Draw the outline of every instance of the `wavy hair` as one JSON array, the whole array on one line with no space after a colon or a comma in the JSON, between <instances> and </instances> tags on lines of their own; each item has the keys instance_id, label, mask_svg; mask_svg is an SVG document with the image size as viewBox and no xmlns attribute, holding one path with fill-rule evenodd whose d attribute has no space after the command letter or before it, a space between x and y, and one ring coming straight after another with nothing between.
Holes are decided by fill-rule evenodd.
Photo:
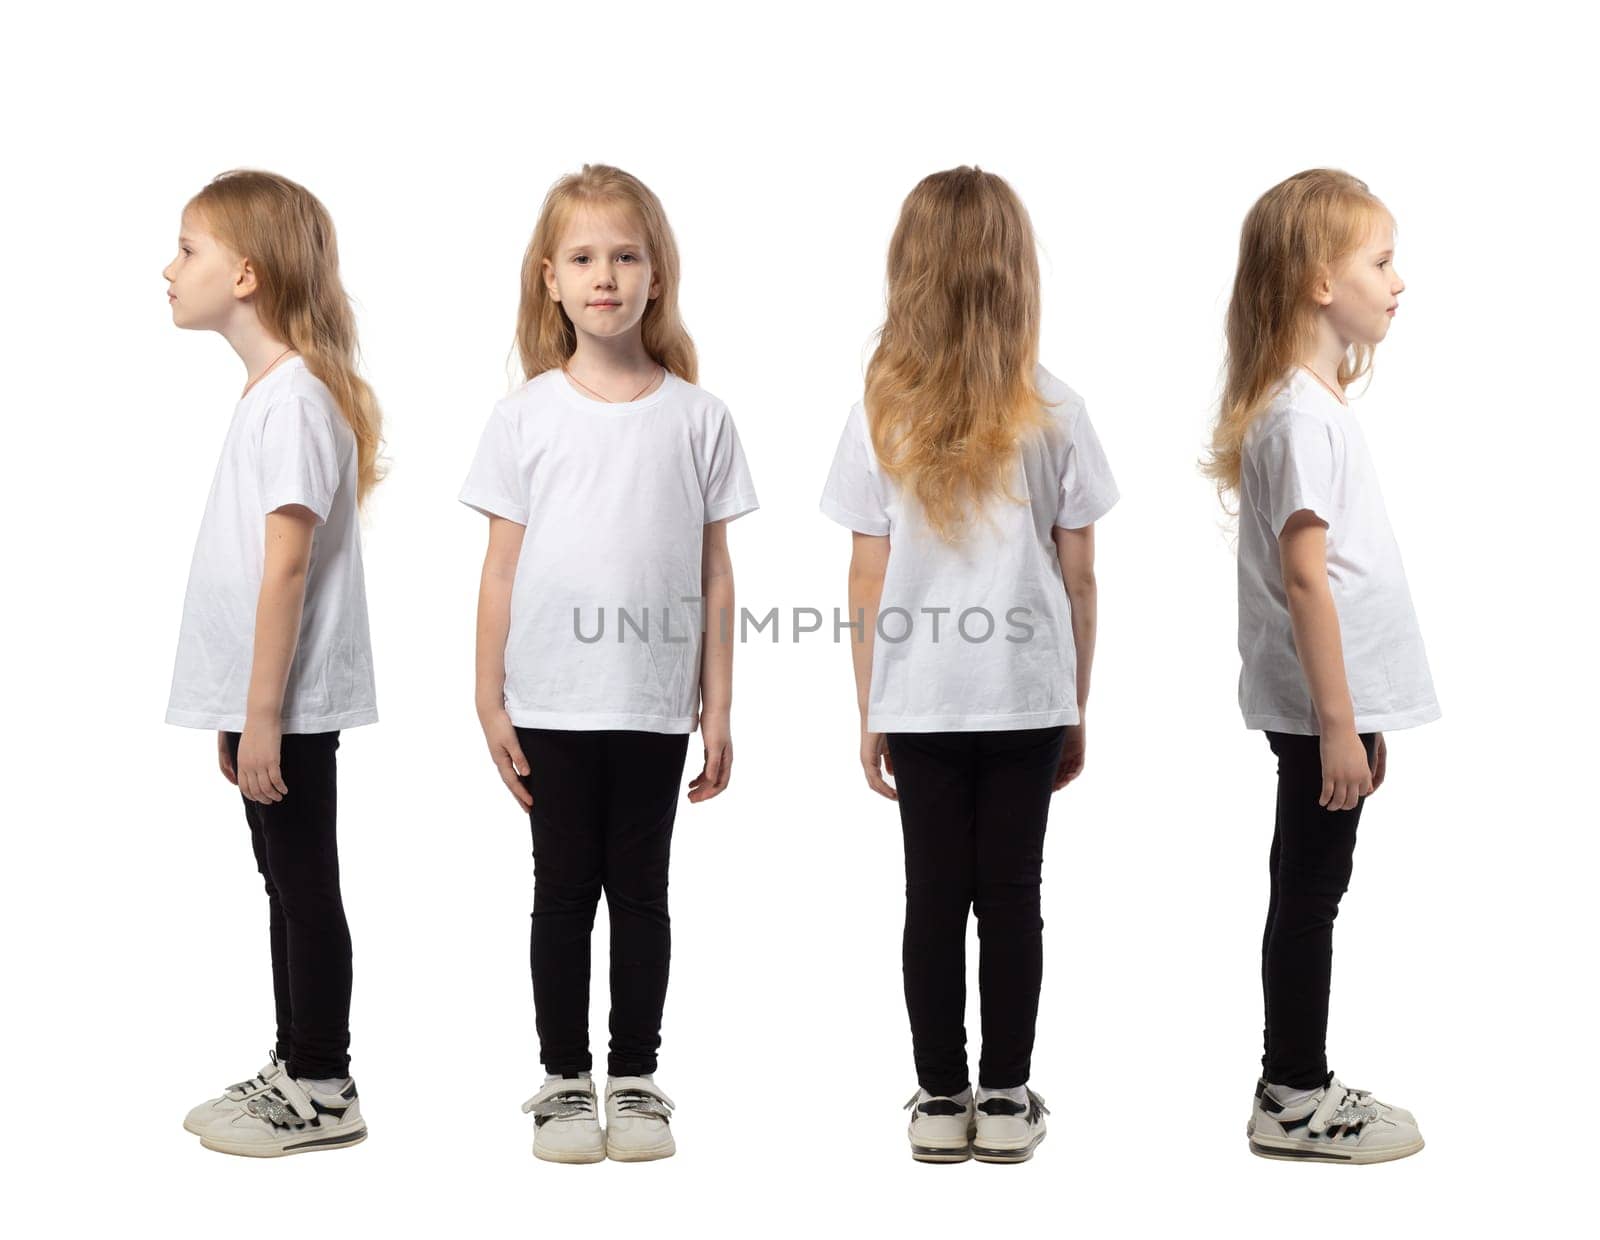
<instances>
[{"instance_id":1,"label":"wavy hair","mask_svg":"<svg viewBox=\"0 0 1600 1240\"><path fill-rule=\"evenodd\" d=\"M1266 191L1249 210L1242 228L1237 269L1226 317L1226 377L1208 456L1201 463L1202 472L1215 481L1223 506L1240 485L1242 447L1246 434L1292 367L1302 358L1315 340L1316 306L1311 295L1316 282L1358 248L1375 218L1388 218L1387 208L1360 179L1340 170L1318 168L1300 172ZM1371 370L1372 347L1358 344L1341 361L1337 376L1341 389Z\"/></svg>"},{"instance_id":2,"label":"wavy hair","mask_svg":"<svg viewBox=\"0 0 1600 1240\"><path fill-rule=\"evenodd\" d=\"M660 202L653 192L633 175L606 164L585 164L579 172L565 175L547 193L521 265L521 291L515 342L526 378L564 366L576 348L576 332L563 306L549 296L542 271L545 260L555 261L557 248L569 220L583 207L606 207L627 210L639 224L659 292L648 304L641 321L642 345L652 359L689 383L697 382L698 366L695 347L683 324L678 306L679 258L676 242Z\"/></svg>"},{"instance_id":3,"label":"wavy hair","mask_svg":"<svg viewBox=\"0 0 1600 1240\"><path fill-rule=\"evenodd\" d=\"M385 472L379 461L382 438L382 416L373 390L357 372L359 350L354 312L339 275L336 236L331 216L321 202L303 186L277 174L238 168L218 175L187 204L200 213L213 235L252 264L258 283L251 301L263 326L298 352L310 372L327 387L354 434L358 452L358 504L362 504Z\"/></svg>"},{"instance_id":4,"label":"wavy hair","mask_svg":"<svg viewBox=\"0 0 1600 1240\"><path fill-rule=\"evenodd\" d=\"M926 176L905 199L887 254L886 313L866 374L864 404L874 449L884 470L918 501L931 528L948 543L963 537L968 515L997 493L1014 502L1025 502L1009 490L1009 475L1022 438L1048 424L1043 398L1036 385L1040 324L1040 279L1034 234L1025 208L1005 179L976 167L963 166Z\"/></svg>"}]
</instances>

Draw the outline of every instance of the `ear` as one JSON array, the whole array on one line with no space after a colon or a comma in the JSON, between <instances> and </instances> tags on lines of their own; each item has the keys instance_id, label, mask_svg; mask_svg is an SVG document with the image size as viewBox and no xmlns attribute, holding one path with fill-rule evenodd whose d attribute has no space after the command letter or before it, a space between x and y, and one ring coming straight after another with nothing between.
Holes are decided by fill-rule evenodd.
<instances>
[{"instance_id":1,"label":"ear","mask_svg":"<svg viewBox=\"0 0 1600 1240\"><path fill-rule=\"evenodd\" d=\"M560 302L559 288L556 279L553 266L549 258L541 260L542 273L548 294L553 301Z\"/></svg>"},{"instance_id":2,"label":"ear","mask_svg":"<svg viewBox=\"0 0 1600 1240\"><path fill-rule=\"evenodd\" d=\"M659 296L661 290L659 277L653 271L647 299L654 300Z\"/></svg>"},{"instance_id":3,"label":"ear","mask_svg":"<svg viewBox=\"0 0 1600 1240\"><path fill-rule=\"evenodd\" d=\"M1326 264L1321 264L1311 286L1311 297L1318 306L1325 307L1332 303L1331 277L1331 273Z\"/></svg>"},{"instance_id":4,"label":"ear","mask_svg":"<svg viewBox=\"0 0 1600 1240\"><path fill-rule=\"evenodd\" d=\"M234 295L238 300L243 300L253 295L258 289L257 276L250 259L241 259L235 276Z\"/></svg>"}]
</instances>

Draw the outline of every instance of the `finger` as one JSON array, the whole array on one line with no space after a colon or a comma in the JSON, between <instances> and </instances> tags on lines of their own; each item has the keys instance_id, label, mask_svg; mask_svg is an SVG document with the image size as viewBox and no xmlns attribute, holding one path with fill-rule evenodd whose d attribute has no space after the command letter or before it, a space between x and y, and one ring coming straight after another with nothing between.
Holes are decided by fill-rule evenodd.
<instances>
[{"instance_id":1,"label":"finger","mask_svg":"<svg viewBox=\"0 0 1600 1240\"><path fill-rule=\"evenodd\" d=\"M239 773L239 783L241 790L246 797L253 802L260 802L254 782L254 771L248 767L243 767Z\"/></svg>"},{"instance_id":2,"label":"finger","mask_svg":"<svg viewBox=\"0 0 1600 1240\"><path fill-rule=\"evenodd\" d=\"M532 803L531 795L514 772L509 773L502 771L503 780L520 807L526 810L531 809Z\"/></svg>"},{"instance_id":3,"label":"finger","mask_svg":"<svg viewBox=\"0 0 1600 1240\"><path fill-rule=\"evenodd\" d=\"M282 776L280 763L275 762L268 768L270 785L280 794L278 799L287 794L288 788Z\"/></svg>"},{"instance_id":4,"label":"finger","mask_svg":"<svg viewBox=\"0 0 1600 1240\"><path fill-rule=\"evenodd\" d=\"M1320 806L1332 809L1339 807L1332 803L1334 792L1334 782L1330 776L1324 775L1322 782L1322 787L1318 802Z\"/></svg>"},{"instance_id":5,"label":"finger","mask_svg":"<svg viewBox=\"0 0 1600 1240\"><path fill-rule=\"evenodd\" d=\"M892 777L894 773L893 760L886 744L881 751L882 762L884 771Z\"/></svg>"},{"instance_id":6,"label":"finger","mask_svg":"<svg viewBox=\"0 0 1600 1240\"><path fill-rule=\"evenodd\" d=\"M514 769L519 775L526 776L531 773L531 769L519 745L514 744L509 747L509 755Z\"/></svg>"}]
</instances>

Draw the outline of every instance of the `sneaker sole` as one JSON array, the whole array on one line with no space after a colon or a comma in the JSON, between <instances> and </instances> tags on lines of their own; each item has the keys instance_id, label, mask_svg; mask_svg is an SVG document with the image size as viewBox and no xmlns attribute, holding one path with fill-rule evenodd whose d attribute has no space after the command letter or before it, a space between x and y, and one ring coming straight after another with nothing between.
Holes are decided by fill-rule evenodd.
<instances>
[{"instance_id":1,"label":"sneaker sole","mask_svg":"<svg viewBox=\"0 0 1600 1240\"><path fill-rule=\"evenodd\" d=\"M1259 1157L1277 1160L1357 1165L1364 1165L1396 1160L1416 1154L1424 1147L1425 1142L1419 1137L1414 1143L1404 1146L1345 1153L1324 1149L1274 1145L1252 1137L1249 1141L1250 1151Z\"/></svg>"},{"instance_id":2,"label":"sneaker sole","mask_svg":"<svg viewBox=\"0 0 1600 1240\"><path fill-rule=\"evenodd\" d=\"M972 1147L972 1156L979 1161L990 1163L1018 1163L1028 1161L1038 1145L1046 1136L1046 1132L1039 1132L1026 1146L1016 1147L984 1147L975 1143Z\"/></svg>"},{"instance_id":3,"label":"sneaker sole","mask_svg":"<svg viewBox=\"0 0 1600 1240\"><path fill-rule=\"evenodd\" d=\"M536 1145L533 1150L534 1156L543 1161L568 1165L579 1165L603 1162L606 1158L606 1151L603 1146L592 1150L551 1150L541 1149Z\"/></svg>"},{"instance_id":4,"label":"sneaker sole","mask_svg":"<svg viewBox=\"0 0 1600 1240\"><path fill-rule=\"evenodd\" d=\"M967 1161L973 1156L970 1145L943 1147L912 1144L911 1155L914 1160L927 1163L954 1163Z\"/></svg>"},{"instance_id":5,"label":"sneaker sole","mask_svg":"<svg viewBox=\"0 0 1600 1240\"><path fill-rule=\"evenodd\" d=\"M602 1157L621 1162L641 1162L658 1160L673 1156L676 1152L675 1141L669 1139L666 1143L651 1147L636 1149L619 1148L608 1143L603 1152Z\"/></svg>"},{"instance_id":6,"label":"sneaker sole","mask_svg":"<svg viewBox=\"0 0 1600 1240\"><path fill-rule=\"evenodd\" d=\"M232 1142L218 1139L208 1134L201 1134L201 1146L218 1152L247 1157L275 1157L345 1148L364 1141L369 1133L364 1124L359 1130L317 1138L297 1139L276 1147L244 1142Z\"/></svg>"}]
</instances>

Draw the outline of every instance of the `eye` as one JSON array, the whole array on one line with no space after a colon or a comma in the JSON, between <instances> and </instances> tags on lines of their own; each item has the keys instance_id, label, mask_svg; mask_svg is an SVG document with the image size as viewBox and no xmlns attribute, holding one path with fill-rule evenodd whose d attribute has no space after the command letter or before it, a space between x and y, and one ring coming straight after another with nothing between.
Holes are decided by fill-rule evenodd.
<instances>
[{"instance_id":1,"label":"eye","mask_svg":"<svg viewBox=\"0 0 1600 1240\"><path fill-rule=\"evenodd\" d=\"M637 256L631 253L624 253L619 256L619 261L626 261L630 262L637 261Z\"/></svg>"},{"instance_id":2,"label":"eye","mask_svg":"<svg viewBox=\"0 0 1600 1240\"><path fill-rule=\"evenodd\" d=\"M1381 268L1389 264L1391 260L1387 259L1379 260L1378 266Z\"/></svg>"}]
</instances>

